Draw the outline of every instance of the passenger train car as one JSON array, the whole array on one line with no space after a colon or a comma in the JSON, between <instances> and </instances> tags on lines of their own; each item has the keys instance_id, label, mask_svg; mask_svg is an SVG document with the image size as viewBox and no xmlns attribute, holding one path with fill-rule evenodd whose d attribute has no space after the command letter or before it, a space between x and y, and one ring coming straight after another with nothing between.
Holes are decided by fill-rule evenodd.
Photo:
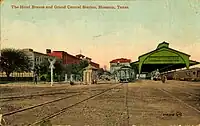
<instances>
[{"instance_id":1,"label":"passenger train car","mask_svg":"<svg viewBox=\"0 0 200 126\"><path fill-rule=\"evenodd\" d=\"M192 69L188 69L176 71L167 73L167 79L170 80L174 79L174 80L189 81L200 81L200 68L190 68Z\"/></svg>"}]
</instances>

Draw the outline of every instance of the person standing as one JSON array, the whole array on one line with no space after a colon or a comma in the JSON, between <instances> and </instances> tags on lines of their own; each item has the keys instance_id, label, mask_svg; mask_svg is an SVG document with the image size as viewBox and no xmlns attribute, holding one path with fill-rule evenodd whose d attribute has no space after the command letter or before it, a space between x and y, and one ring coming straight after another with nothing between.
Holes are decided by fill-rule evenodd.
<instances>
[{"instance_id":1,"label":"person standing","mask_svg":"<svg viewBox=\"0 0 200 126\"><path fill-rule=\"evenodd\" d=\"M165 75L162 75L161 79L163 84L164 82L165 84L167 77Z\"/></svg>"}]
</instances>

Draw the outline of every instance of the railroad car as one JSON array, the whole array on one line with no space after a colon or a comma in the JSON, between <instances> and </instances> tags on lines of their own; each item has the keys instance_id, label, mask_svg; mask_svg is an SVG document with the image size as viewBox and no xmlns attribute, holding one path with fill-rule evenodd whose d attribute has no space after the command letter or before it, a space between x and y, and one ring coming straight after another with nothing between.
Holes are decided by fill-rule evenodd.
<instances>
[{"instance_id":1,"label":"railroad car","mask_svg":"<svg viewBox=\"0 0 200 126\"><path fill-rule=\"evenodd\" d=\"M188 69L176 71L172 73L168 73L167 76L167 78L169 78L173 76L174 81L175 80L188 81L200 81L200 68L191 68L193 69Z\"/></svg>"}]
</instances>

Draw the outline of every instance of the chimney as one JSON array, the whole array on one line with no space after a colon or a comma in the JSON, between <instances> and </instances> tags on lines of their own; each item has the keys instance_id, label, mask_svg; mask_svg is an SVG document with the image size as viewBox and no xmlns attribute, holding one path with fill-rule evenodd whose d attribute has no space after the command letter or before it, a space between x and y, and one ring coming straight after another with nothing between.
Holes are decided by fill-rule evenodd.
<instances>
[{"instance_id":1,"label":"chimney","mask_svg":"<svg viewBox=\"0 0 200 126\"><path fill-rule=\"evenodd\" d=\"M88 57L85 58L90 61L92 60L92 59Z\"/></svg>"},{"instance_id":2,"label":"chimney","mask_svg":"<svg viewBox=\"0 0 200 126\"><path fill-rule=\"evenodd\" d=\"M51 53L51 49L46 49L46 54L47 54Z\"/></svg>"}]
</instances>

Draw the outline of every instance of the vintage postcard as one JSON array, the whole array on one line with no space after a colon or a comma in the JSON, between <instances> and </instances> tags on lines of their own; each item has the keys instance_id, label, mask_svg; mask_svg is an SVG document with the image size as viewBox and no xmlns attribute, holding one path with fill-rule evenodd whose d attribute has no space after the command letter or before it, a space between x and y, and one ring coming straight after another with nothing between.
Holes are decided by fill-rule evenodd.
<instances>
[{"instance_id":1,"label":"vintage postcard","mask_svg":"<svg viewBox=\"0 0 200 126\"><path fill-rule=\"evenodd\" d=\"M0 86L0 126L115 126L200 126L200 0L0 0Z\"/></svg>"}]
</instances>

